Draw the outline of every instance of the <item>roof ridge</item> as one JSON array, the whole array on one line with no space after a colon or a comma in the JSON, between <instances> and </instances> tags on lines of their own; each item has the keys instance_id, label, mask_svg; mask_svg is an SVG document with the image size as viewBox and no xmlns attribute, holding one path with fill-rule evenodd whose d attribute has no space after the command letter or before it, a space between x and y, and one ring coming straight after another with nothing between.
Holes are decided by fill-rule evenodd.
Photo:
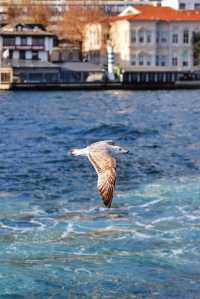
<instances>
[{"instance_id":1,"label":"roof ridge","mask_svg":"<svg viewBox=\"0 0 200 299\"><path fill-rule=\"evenodd\" d=\"M129 21L133 20L138 21L146 21L144 20L151 21L200 21L200 11L190 10L176 10L170 7L154 6L147 4L143 5L136 5L130 6L136 9L140 13L136 14L131 14L114 16L106 18L101 22L104 23L111 23L116 21L125 20Z\"/></svg>"}]
</instances>

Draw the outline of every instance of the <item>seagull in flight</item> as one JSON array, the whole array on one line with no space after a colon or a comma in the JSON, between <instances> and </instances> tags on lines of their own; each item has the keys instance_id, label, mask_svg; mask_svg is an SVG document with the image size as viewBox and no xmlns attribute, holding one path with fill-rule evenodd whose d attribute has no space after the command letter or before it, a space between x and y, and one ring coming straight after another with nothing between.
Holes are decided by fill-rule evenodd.
<instances>
[{"instance_id":1,"label":"seagull in flight","mask_svg":"<svg viewBox=\"0 0 200 299\"><path fill-rule=\"evenodd\" d=\"M109 208L111 207L116 178L116 161L113 157L112 154L128 153L128 151L119 146L115 145L115 143L111 140L103 140L105 141L100 141L92 144L84 148L80 149L71 149L68 153L72 156L86 156L93 166L96 171L98 178L97 187L105 206Z\"/></svg>"}]
</instances>

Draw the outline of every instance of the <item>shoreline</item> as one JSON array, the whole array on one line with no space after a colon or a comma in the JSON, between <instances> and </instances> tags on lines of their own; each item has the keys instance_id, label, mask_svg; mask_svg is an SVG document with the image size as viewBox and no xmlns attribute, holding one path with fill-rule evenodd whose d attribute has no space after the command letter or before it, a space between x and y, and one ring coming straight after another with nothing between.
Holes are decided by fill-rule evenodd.
<instances>
[{"instance_id":1,"label":"shoreline","mask_svg":"<svg viewBox=\"0 0 200 299\"><path fill-rule=\"evenodd\" d=\"M82 90L88 91L101 90L171 90L194 89L200 89L200 81L181 81L173 83L143 83L129 84L117 82L110 82L106 83L102 82L96 82L92 83L92 82L86 83L88 82L78 83L45 83L47 84L41 83L22 83L12 84L9 88L4 90L25 90L29 91L38 90L67 90L71 91Z\"/></svg>"}]
</instances>

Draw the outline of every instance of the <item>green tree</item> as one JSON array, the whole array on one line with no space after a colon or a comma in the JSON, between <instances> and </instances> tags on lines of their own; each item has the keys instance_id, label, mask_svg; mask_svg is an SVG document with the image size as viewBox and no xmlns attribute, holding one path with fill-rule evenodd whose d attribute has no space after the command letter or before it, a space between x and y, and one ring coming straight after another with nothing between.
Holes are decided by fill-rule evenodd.
<instances>
[{"instance_id":1,"label":"green tree","mask_svg":"<svg viewBox=\"0 0 200 299\"><path fill-rule=\"evenodd\" d=\"M194 32L193 35L193 51L194 65L200 65L200 32Z\"/></svg>"}]
</instances>

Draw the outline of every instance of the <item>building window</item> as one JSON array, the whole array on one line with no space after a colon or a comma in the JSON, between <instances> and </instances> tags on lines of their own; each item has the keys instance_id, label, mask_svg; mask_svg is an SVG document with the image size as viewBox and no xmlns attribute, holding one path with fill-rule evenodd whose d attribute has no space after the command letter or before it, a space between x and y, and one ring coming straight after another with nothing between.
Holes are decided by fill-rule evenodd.
<instances>
[{"instance_id":1,"label":"building window","mask_svg":"<svg viewBox=\"0 0 200 299\"><path fill-rule=\"evenodd\" d=\"M19 51L19 59L24 59L22 60L26 59L26 51Z\"/></svg>"},{"instance_id":2,"label":"building window","mask_svg":"<svg viewBox=\"0 0 200 299\"><path fill-rule=\"evenodd\" d=\"M25 37L21 37L21 46L26 46L27 44L27 38Z\"/></svg>"},{"instance_id":3,"label":"building window","mask_svg":"<svg viewBox=\"0 0 200 299\"><path fill-rule=\"evenodd\" d=\"M156 55L156 66L159 66L159 57L160 56Z\"/></svg>"},{"instance_id":4,"label":"building window","mask_svg":"<svg viewBox=\"0 0 200 299\"><path fill-rule=\"evenodd\" d=\"M172 42L173 44L177 44L178 42L178 34L177 33L173 33L172 38Z\"/></svg>"},{"instance_id":5,"label":"building window","mask_svg":"<svg viewBox=\"0 0 200 299\"><path fill-rule=\"evenodd\" d=\"M189 64L188 59L188 55L187 51L185 51L183 52L182 61L182 65L184 66L188 66Z\"/></svg>"},{"instance_id":6,"label":"building window","mask_svg":"<svg viewBox=\"0 0 200 299\"><path fill-rule=\"evenodd\" d=\"M147 31L147 43L151 43L152 39L152 35L151 31Z\"/></svg>"},{"instance_id":7,"label":"building window","mask_svg":"<svg viewBox=\"0 0 200 299\"><path fill-rule=\"evenodd\" d=\"M151 65L152 64L151 61L151 55L147 55L146 58L146 63L147 65Z\"/></svg>"},{"instance_id":8,"label":"building window","mask_svg":"<svg viewBox=\"0 0 200 299\"><path fill-rule=\"evenodd\" d=\"M131 30L131 41L132 43L136 43L136 31L135 30Z\"/></svg>"},{"instance_id":9,"label":"building window","mask_svg":"<svg viewBox=\"0 0 200 299\"><path fill-rule=\"evenodd\" d=\"M165 56L161 56L161 66L166 66L167 64L167 57Z\"/></svg>"},{"instance_id":10,"label":"building window","mask_svg":"<svg viewBox=\"0 0 200 299\"><path fill-rule=\"evenodd\" d=\"M3 40L3 46L14 46L15 44L15 37L5 37Z\"/></svg>"},{"instance_id":11,"label":"building window","mask_svg":"<svg viewBox=\"0 0 200 299\"><path fill-rule=\"evenodd\" d=\"M39 53L37 51L33 51L32 54L32 60L39 60Z\"/></svg>"},{"instance_id":12,"label":"building window","mask_svg":"<svg viewBox=\"0 0 200 299\"><path fill-rule=\"evenodd\" d=\"M44 38L40 37L33 37L32 40L32 45L35 46L44 46Z\"/></svg>"},{"instance_id":13,"label":"building window","mask_svg":"<svg viewBox=\"0 0 200 299\"><path fill-rule=\"evenodd\" d=\"M183 35L183 42L184 44L188 44L189 42L189 31L188 30L184 30Z\"/></svg>"},{"instance_id":14,"label":"building window","mask_svg":"<svg viewBox=\"0 0 200 299\"><path fill-rule=\"evenodd\" d=\"M200 10L200 3L195 3L194 6L195 11L196 10Z\"/></svg>"},{"instance_id":15,"label":"building window","mask_svg":"<svg viewBox=\"0 0 200 299\"><path fill-rule=\"evenodd\" d=\"M173 57L172 60L172 66L177 66L178 64L178 58L177 57Z\"/></svg>"},{"instance_id":16,"label":"building window","mask_svg":"<svg viewBox=\"0 0 200 299\"><path fill-rule=\"evenodd\" d=\"M141 53L139 56L139 65L144 65L144 57Z\"/></svg>"},{"instance_id":17,"label":"building window","mask_svg":"<svg viewBox=\"0 0 200 299\"><path fill-rule=\"evenodd\" d=\"M132 65L136 65L137 59L136 60L136 55L132 55L131 58L131 63Z\"/></svg>"},{"instance_id":18,"label":"building window","mask_svg":"<svg viewBox=\"0 0 200 299\"><path fill-rule=\"evenodd\" d=\"M166 43L167 41L167 32L163 31L161 33L161 43Z\"/></svg>"},{"instance_id":19,"label":"building window","mask_svg":"<svg viewBox=\"0 0 200 299\"><path fill-rule=\"evenodd\" d=\"M156 42L159 43L160 39L160 32L156 32Z\"/></svg>"},{"instance_id":20,"label":"building window","mask_svg":"<svg viewBox=\"0 0 200 299\"><path fill-rule=\"evenodd\" d=\"M139 41L140 43L144 43L144 31L142 30L140 31L139 32Z\"/></svg>"},{"instance_id":21,"label":"building window","mask_svg":"<svg viewBox=\"0 0 200 299\"><path fill-rule=\"evenodd\" d=\"M186 9L186 4L182 2L180 3L179 4L179 9L184 10Z\"/></svg>"}]
</instances>

